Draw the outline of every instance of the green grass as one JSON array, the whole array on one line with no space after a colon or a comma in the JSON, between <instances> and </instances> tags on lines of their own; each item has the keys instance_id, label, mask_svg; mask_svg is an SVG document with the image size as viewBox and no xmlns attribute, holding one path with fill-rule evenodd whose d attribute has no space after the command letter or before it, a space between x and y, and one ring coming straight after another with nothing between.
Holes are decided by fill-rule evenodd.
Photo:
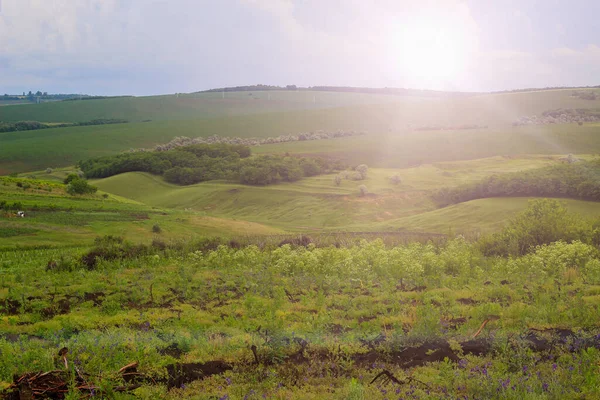
<instances>
[{"instance_id":1,"label":"green grass","mask_svg":"<svg viewBox=\"0 0 600 400\"><path fill-rule=\"evenodd\" d=\"M388 221L369 228L373 230L392 231L396 230L400 231L405 230L413 232L433 232L447 234L457 233L470 234L488 233L499 230L507 223L508 219L526 209L530 198L493 198L475 200L407 217ZM600 214L600 203L587 201L564 199L565 204L568 210L590 218L597 218Z\"/></svg>"},{"instance_id":2,"label":"green grass","mask_svg":"<svg viewBox=\"0 0 600 400\"><path fill-rule=\"evenodd\" d=\"M64 186L51 180L47 183L38 180L3 178L0 185L0 198L11 204L18 202L25 211L25 218L18 218L13 211L0 213L0 249L49 246L79 246L91 244L96 236L113 235L121 236L136 243L148 243L155 239L159 239L165 242L188 240L210 236L225 236L281 234L282 230L256 223L207 216L200 212L181 210L173 210L151 207L130 199L111 194L104 199L102 191L95 196L73 197L65 193ZM15 185L19 181L32 185L29 189L20 188ZM154 225L161 226L161 234L155 234L152 230ZM53 171L53 175L62 175L67 171ZM52 191L46 191L44 187L51 187Z\"/></svg>"},{"instance_id":3,"label":"green grass","mask_svg":"<svg viewBox=\"0 0 600 400\"><path fill-rule=\"evenodd\" d=\"M428 194L442 187L452 187L479 180L490 175L542 167L559 162L560 156L529 156L521 158L496 157L466 161L437 163L402 169L387 169L371 168L365 181L343 180L339 187L334 184L332 175L304 179L298 182L259 187L247 186L224 182L208 182L182 187L166 183L159 177L143 173L129 173L94 181L102 190L152 206L171 209L190 210L206 215L220 218L245 220L294 232L334 231L339 230L362 231L400 230L438 233L486 231L497 229L503 221L524 208L526 204L526 199L481 200L437 211ZM569 207L575 211L600 210L596 203L569 201ZM366 185L370 194L364 197L359 196L358 186L362 184ZM397 173L403 181L400 185L393 185L388 178ZM496 208L495 202L503 206Z\"/></svg>"},{"instance_id":4,"label":"green grass","mask_svg":"<svg viewBox=\"0 0 600 400\"><path fill-rule=\"evenodd\" d=\"M69 365L76 365L88 385L97 385L105 391L122 384L116 370L135 361L146 380L132 394L141 399L211 398L258 399L265 397L323 399L367 398L381 400L392 397L443 398L471 397L501 399L579 398L582 392L592 399L600 394L597 367L600 351L578 339L565 343L551 330L567 328L596 345L598 329L597 308L600 303L598 276L589 273L587 261L599 271L593 246L557 244L551 249L563 252L555 257L536 253L540 261L531 265L532 257L513 260L481 257L475 246L458 238L439 248L416 244L386 248L382 242L366 242L350 248L282 248L261 250L254 246L241 249L221 248L214 251L164 254L101 263L96 271L83 268L75 263L86 249L15 251L0 252L0 390L22 373L63 369L54 359L59 348L67 347ZM166 366L178 363L202 363L218 360L236 366L232 370L166 389ZM399 379L413 378L422 383L400 384L369 383L384 369ZM532 338L551 345L544 352L530 349ZM75 271L47 270L49 262L74 267ZM468 342L490 316L494 318L474 341ZM405 349L417 349L423 342L430 345L419 353L400 353ZM470 348L483 348L481 355L458 343L470 343ZM251 345L256 349L260 363L254 365ZM547 262L553 266L547 274L539 267ZM588 252L572 257L572 250ZM502 388L508 378L512 386Z\"/></svg>"},{"instance_id":5,"label":"green grass","mask_svg":"<svg viewBox=\"0 0 600 400\"><path fill-rule=\"evenodd\" d=\"M11 121L26 119L47 122L73 122L98 118L120 118L130 120L129 124L64 128L0 134L0 173L20 172L72 165L80 160L167 142L175 136L199 137L213 135L241 137L268 137L318 130L334 131L341 130L369 131L371 135L366 137L262 146L256 152L282 152L327 154L355 163L366 163L381 167L402 167L418 163L479 158L501 155L600 152L596 137L599 127L590 124L579 128L575 125L513 128L510 124L521 116L536 114L555 108L592 108L595 103L570 97L570 91L550 91L514 94L486 95L465 98L435 99L342 93L316 93L326 99L321 103L306 102L307 95L312 100L312 92L280 92L272 101L256 100L247 93L230 93L231 98L220 100L220 94L201 94L198 98L166 96L50 103L0 108L0 120ZM433 125L453 126L469 124L487 125L488 129L465 131L411 132L410 126Z\"/></svg>"}]
</instances>

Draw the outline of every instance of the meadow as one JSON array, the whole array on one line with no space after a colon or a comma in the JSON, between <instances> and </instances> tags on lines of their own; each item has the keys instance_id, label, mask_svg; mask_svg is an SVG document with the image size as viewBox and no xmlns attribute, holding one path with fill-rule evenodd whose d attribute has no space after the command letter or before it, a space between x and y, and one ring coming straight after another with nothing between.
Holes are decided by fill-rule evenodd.
<instances>
[{"instance_id":1,"label":"meadow","mask_svg":"<svg viewBox=\"0 0 600 400\"><path fill-rule=\"evenodd\" d=\"M559 108L598 108L595 102L574 97L569 90L483 95L461 98L423 98L402 96L317 92L279 92L272 94L271 100L263 98L268 93L227 93L225 99L215 93L191 95L73 101L1 107L0 121L11 122L26 120L61 123L113 118L127 120L129 124L61 128L0 134L0 174L69 166L85 159L122 152L134 148L145 148L167 142L177 136L197 137L215 135L237 137L270 137L318 130L331 131L343 130L368 131L371 137L344 141L261 146L260 152L329 153L353 162L358 159L382 167L401 167L417 163L489 157L495 155L583 153L594 153L599 150L593 136L597 127L590 124L579 127L575 124L557 127L542 126L513 128L512 124L520 118ZM413 131L417 127L428 126L456 127L475 124L481 129L451 131ZM312 103L315 97L323 100Z\"/></svg>"},{"instance_id":2,"label":"meadow","mask_svg":"<svg viewBox=\"0 0 600 400\"><path fill-rule=\"evenodd\" d=\"M600 148L598 123L512 126L520 118L559 108L600 109L599 103L574 96L567 90L442 98L314 92L213 93L78 101L0 107L0 121L78 122L117 117L129 123L0 133L0 176L0 208L0 398L293 399L592 399L600 397L600 234L600 203L564 197L554 200L525 197L480 198L440 207L434 195L441 189L456 190L495 176L566 168L573 158L595 169ZM368 131L367 135L321 140L303 140L251 147L254 155L318 156L345 162L348 170L263 186L244 185L227 178L183 186L168 183L160 176L142 172L130 172L88 181L98 192L72 196L63 179L78 172L76 162L138 148L150 148L179 136L270 137L316 131ZM367 164L365 176L356 177L358 164Z\"/></svg>"}]
</instances>

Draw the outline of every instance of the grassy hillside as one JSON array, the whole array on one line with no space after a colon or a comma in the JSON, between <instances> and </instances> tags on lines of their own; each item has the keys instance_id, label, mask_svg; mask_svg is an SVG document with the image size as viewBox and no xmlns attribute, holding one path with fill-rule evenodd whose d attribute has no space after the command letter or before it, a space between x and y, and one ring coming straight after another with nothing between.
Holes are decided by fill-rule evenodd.
<instances>
[{"instance_id":1,"label":"grassy hillside","mask_svg":"<svg viewBox=\"0 0 600 400\"><path fill-rule=\"evenodd\" d=\"M476 230L488 231L499 227L503 220L525 208L527 199L495 200L467 203L437 211L429 196L429 192L444 186L451 187L474 181L493 174L537 168L559 162L559 157L530 156L516 159L497 157L469 161L438 163L403 169L370 169L366 181L343 180L339 187L334 184L333 175L308 178L295 183L257 187L221 182L208 182L184 187L168 184L158 177L142 173L127 173L93 182L103 190L156 207L192 210L216 217L241 219L276 227L290 231L306 231L311 232L341 230L363 231L394 230L446 233L450 230L469 232ZM574 211L594 212L600 210L595 203L577 202L573 201L568 204ZM370 194L364 197L359 196L358 186L363 184L367 186ZM403 181L400 185L393 185L388 178L397 173ZM504 205L498 209L495 205L496 201Z\"/></svg>"},{"instance_id":2,"label":"grassy hillside","mask_svg":"<svg viewBox=\"0 0 600 400\"><path fill-rule=\"evenodd\" d=\"M471 201L448 207L385 222L377 225L374 229L383 231L404 230L418 232L459 233L468 234L487 233L501 229L506 223L509 218L524 210L532 198L490 198ZM565 199L564 201L569 211L593 218L600 216L600 203L594 202Z\"/></svg>"},{"instance_id":3,"label":"grassy hillside","mask_svg":"<svg viewBox=\"0 0 600 400\"><path fill-rule=\"evenodd\" d=\"M600 124L588 124L581 126L573 124L563 125L529 126L466 130L402 132L348 138L338 141L310 141L265 145L252 149L256 153L277 153L288 152L292 154L310 154L337 158L354 165L362 163L377 167L394 167L399 168L414 165L447 161L468 160L498 156L522 156L528 154L600 153L600 143L598 136L600 129Z\"/></svg>"},{"instance_id":4,"label":"grassy hillside","mask_svg":"<svg viewBox=\"0 0 600 400\"><path fill-rule=\"evenodd\" d=\"M48 122L77 122L105 118L117 118L137 122L151 119L152 121L167 120L194 119L221 116L226 116L296 110L328 108L362 104L376 104L397 101L394 96L355 93L311 92L278 91L276 92L227 92L223 98L221 93L207 93L138 97L130 97L76 101L67 101L27 105L18 107L8 107L0 109L0 121L10 121L33 120Z\"/></svg>"},{"instance_id":5,"label":"grassy hillside","mask_svg":"<svg viewBox=\"0 0 600 400\"><path fill-rule=\"evenodd\" d=\"M269 93L227 93L225 101L216 93L182 96L166 96L49 103L0 108L0 120L13 121L26 119L53 122L87 121L96 118L122 118L132 122L128 124L51 129L0 134L0 174L71 165L79 160L167 142L175 136L196 137L214 135L240 137L269 137L318 130L360 130L370 132L370 136L341 141L287 143L259 147L257 152L325 153L354 162L364 162L381 167L395 167L430 162L533 153L600 152L600 143L595 139L600 126L591 124L513 128L511 124L519 118L556 108L598 107L597 102L582 100L571 96L571 90L487 95L463 98L439 99L346 93L276 92L269 101L264 98ZM446 131L412 131L414 127L434 125L452 127L469 124L489 127L474 130ZM323 101L311 102L314 97Z\"/></svg>"},{"instance_id":6,"label":"grassy hillside","mask_svg":"<svg viewBox=\"0 0 600 400\"><path fill-rule=\"evenodd\" d=\"M26 210L24 218L16 217L16 210L8 211L0 211L0 249L20 247L61 246L81 246L91 244L95 237L105 235L118 235L137 243L149 243L155 238L166 242L183 239L188 240L207 236L260 235L281 233L281 230L250 222L211 217L193 211L161 209L145 205L135 201L114 195L105 195L101 192L93 196L74 197L65 193L63 184L37 180L20 179L16 180L4 178L0 182L0 199L12 204L19 203L19 210ZM153 229L156 224L161 228L159 233ZM19 181L24 187L16 186Z\"/></svg>"}]
</instances>

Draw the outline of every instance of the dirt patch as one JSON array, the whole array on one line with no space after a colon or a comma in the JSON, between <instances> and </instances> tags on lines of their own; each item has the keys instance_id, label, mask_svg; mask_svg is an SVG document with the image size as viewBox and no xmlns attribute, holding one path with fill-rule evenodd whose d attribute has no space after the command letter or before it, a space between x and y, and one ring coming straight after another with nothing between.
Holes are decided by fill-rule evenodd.
<instances>
[{"instance_id":1,"label":"dirt patch","mask_svg":"<svg viewBox=\"0 0 600 400\"><path fill-rule=\"evenodd\" d=\"M456 301L464 305L474 305L478 302L470 298L460 298Z\"/></svg>"},{"instance_id":2,"label":"dirt patch","mask_svg":"<svg viewBox=\"0 0 600 400\"><path fill-rule=\"evenodd\" d=\"M96 306L101 306L103 302L105 297L105 293L100 291L98 292L85 292L83 297L83 301L92 301L95 307Z\"/></svg>"},{"instance_id":3,"label":"dirt patch","mask_svg":"<svg viewBox=\"0 0 600 400\"><path fill-rule=\"evenodd\" d=\"M330 324L326 327L328 331L335 335L340 335L347 332L351 331L351 329L347 327L345 327L339 324Z\"/></svg>"},{"instance_id":4,"label":"dirt patch","mask_svg":"<svg viewBox=\"0 0 600 400\"><path fill-rule=\"evenodd\" d=\"M50 319L57 315L62 315L70 313L71 304L68 299L61 299L56 303L46 308L42 309L40 313L42 317L46 319Z\"/></svg>"},{"instance_id":5,"label":"dirt patch","mask_svg":"<svg viewBox=\"0 0 600 400\"><path fill-rule=\"evenodd\" d=\"M368 322L377 318L376 316L362 316L358 318L358 323L361 324L361 323Z\"/></svg>"},{"instance_id":6,"label":"dirt patch","mask_svg":"<svg viewBox=\"0 0 600 400\"><path fill-rule=\"evenodd\" d=\"M165 348L159 349L158 350L159 354L163 355L164 356L169 356L175 358L180 358L185 352L181 349L177 343L171 343L170 345Z\"/></svg>"},{"instance_id":7,"label":"dirt patch","mask_svg":"<svg viewBox=\"0 0 600 400\"><path fill-rule=\"evenodd\" d=\"M210 361L206 363L171 364L167 366L168 377L166 381L168 389L179 388L183 385L193 381L203 379L210 376L220 374L234 368L232 366L222 361Z\"/></svg>"},{"instance_id":8,"label":"dirt patch","mask_svg":"<svg viewBox=\"0 0 600 400\"><path fill-rule=\"evenodd\" d=\"M0 300L0 312L4 314L13 316L15 315L19 315L20 313L20 309L21 305L19 301L18 300L8 299L3 299L5 300Z\"/></svg>"},{"instance_id":9,"label":"dirt patch","mask_svg":"<svg viewBox=\"0 0 600 400\"><path fill-rule=\"evenodd\" d=\"M465 323L466 323L467 319L464 317L460 317L458 318L454 318L446 320L442 320L441 322L442 326L443 326L449 329L456 329L461 325Z\"/></svg>"}]
</instances>

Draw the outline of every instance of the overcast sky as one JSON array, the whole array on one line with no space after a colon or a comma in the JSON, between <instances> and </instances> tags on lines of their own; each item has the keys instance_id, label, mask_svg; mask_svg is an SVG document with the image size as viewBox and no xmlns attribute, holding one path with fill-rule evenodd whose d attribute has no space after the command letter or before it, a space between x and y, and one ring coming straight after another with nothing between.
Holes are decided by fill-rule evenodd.
<instances>
[{"instance_id":1,"label":"overcast sky","mask_svg":"<svg viewBox=\"0 0 600 400\"><path fill-rule=\"evenodd\" d=\"M420 88L450 90L501 90L530 87L600 85L600 0L211 0L0 0L0 93L18 93L31 90L38 91L101 94L131 94L138 95L196 91L215 87L258 84L313 86L318 85Z\"/></svg>"}]
</instances>

